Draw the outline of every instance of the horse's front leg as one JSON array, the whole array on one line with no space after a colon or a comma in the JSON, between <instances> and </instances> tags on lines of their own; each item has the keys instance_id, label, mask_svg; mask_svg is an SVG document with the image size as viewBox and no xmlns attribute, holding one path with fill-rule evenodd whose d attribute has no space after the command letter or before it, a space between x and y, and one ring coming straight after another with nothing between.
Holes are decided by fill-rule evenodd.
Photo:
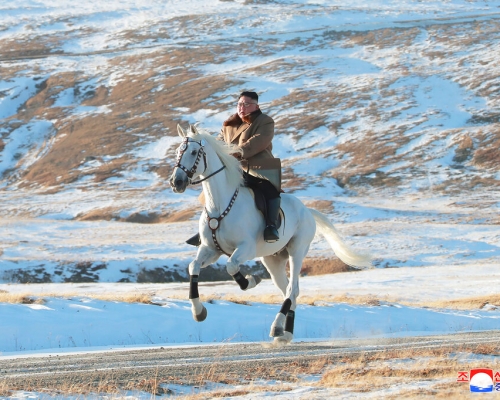
<instances>
[{"instance_id":1,"label":"horse's front leg","mask_svg":"<svg viewBox=\"0 0 500 400\"><path fill-rule=\"evenodd\" d=\"M198 280L201 269L214 262L220 257L220 253L213 249L202 245L198 250L196 257L189 265L190 282L189 297L191 304L191 310L195 321L200 322L204 321L207 316L207 310L199 299Z\"/></svg>"},{"instance_id":2,"label":"horse's front leg","mask_svg":"<svg viewBox=\"0 0 500 400\"><path fill-rule=\"evenodd\" d=\"M233 278L238 284L242 290L247 290L253 288L258 285L261 281L260 277L256 275L248 275L245 277L240 271L240 264L251 259L255 258L256 249L254 244L250 244L248 240L248 244L242 245L237 248L229 258L226 265L227 271Z\"/></svg>"}]
</instances>

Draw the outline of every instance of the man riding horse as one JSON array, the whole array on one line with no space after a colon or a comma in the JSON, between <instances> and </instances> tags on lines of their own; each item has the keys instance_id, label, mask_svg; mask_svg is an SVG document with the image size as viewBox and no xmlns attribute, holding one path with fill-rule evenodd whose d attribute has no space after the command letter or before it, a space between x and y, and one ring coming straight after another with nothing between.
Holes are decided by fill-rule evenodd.
<instances>
[{"instance_id":1,"label":"man riding horse","mask_svg":"<svg viewBox=\"0 0 500 400\"><path fill-rule=\"evenodd\" d=\"M274 136L274 120L260 110L258 102L258 93L246 91L240 94L237 103L237 112L224 121L219 138L227 143L238 145L243 151L242 155L237 155L242 164L245 185L264 195L266 208L265 212L266 224L264 232L264 241L271 243L279 240L278 222L281 200L280 196L281 184L281 167L280 160L272 155L272 140ZM186 242L196 246L200 245L200 237L198 233Z\"/></svg>"}]
</instances>

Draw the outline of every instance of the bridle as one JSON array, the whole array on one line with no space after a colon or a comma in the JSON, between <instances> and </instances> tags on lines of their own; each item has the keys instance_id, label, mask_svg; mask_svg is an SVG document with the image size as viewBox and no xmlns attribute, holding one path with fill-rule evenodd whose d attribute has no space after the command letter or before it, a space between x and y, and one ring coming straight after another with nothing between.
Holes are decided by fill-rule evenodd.
<instances>
[{"instance_id":1,"label":"bridle","mask_svg":"<svg viewBox=\"0 0 500 400\"><path fill-rule=\"evenodd\" d=\"M185 172L191 185L198 184L204 181L222 171L226 167L223 163L223 166L214 172L202 179L192 181L192 178L197 171L198 165L202 156L204 163L205 169L202 174L207 170L206 152L204 151L205 140L197 141L187 136L183 138L183 143L180 145L175 166L173 168L179 168ZM212 232L212 237L216 248L221 252L229 256L231 255L227 253L221 248L216 236L216 232L218 229L222 220L230 211L235 201L239 191L237 187L229 204L222 214L217 218L209 216L208 210L205 207L205 212L207 216L207 222L209 227ZM191 169L188 169L180 163L181 159L186 151L190 142L196 143L200 146L197 153L196 159Z\"/></svg>"},{"instance_id":2,"label":"bridle","mask_svg":"<svg viewBox=\"0 0 500 400\"><path fill-rule=\"evenodd\" d=\"M202 179L194 181L192 181L192 178L197 171L198 165L202 156L205 168L203 173L206 171L207 167L206 153L204 149L205 142L203 139L200 141L196 141L189 137L185 137L182 144L180 145L175 166L173 168L179 168L185 172L189 180L189 184L192 185L198 184L204 181L222 171L225 167L225 164L220 168L214 172ZM192 142L197 144L201 147L198 150L196 159L191 169L188 169L180 163L182 157L186 151L188 147L188 142Z\"/></svg>"}]
</instances>

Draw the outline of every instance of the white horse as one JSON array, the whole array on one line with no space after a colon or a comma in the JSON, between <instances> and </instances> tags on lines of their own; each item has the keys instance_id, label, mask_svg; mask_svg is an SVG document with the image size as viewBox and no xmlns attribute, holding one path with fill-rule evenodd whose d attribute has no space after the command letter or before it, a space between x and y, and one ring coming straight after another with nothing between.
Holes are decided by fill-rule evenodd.
<instances>
[{"instance_id":1,"label":"white horse","mask_svg":"<svg viewBox=\"0 0 500 400\"><path fill-rule=\"evenodd\" d=\"M199 228L201 243L194 260L189 264L191 309L195 320L201 322L207 317L207 311L199 299L198 279L201 269L216 261L223 254L228 254L227 271L233 277L243 290L251 289L260 282L260 277L253 275L242 276L239 265L258 256L269 272L274 283L282 292L284 299L281 309L271 326L270 335L275 341L288 343L292 340L295 311L299 292L298 280L303 261L317 230L321 233L331 246L338 257L346 264L358 267L366 267L371 265L370 257L366 254L356 253L344 243L327 217L315 210L307 207L293 195L282 194L281 207L284 217L279 232L279 241L272 243L264 242L263 235L265 221L260 211L256 208L252 191L243 185L242 172L239 161L231 155L242 151L237 147L228 145L208 134L200 131L194 126L190 126L187 133L178 125L178 133L184 139L177 151L177 161L172 174L170 182L174 192L183 193L189 184L202 183L205 200L205 208L199 220ZM290 267L289 280L286 271L287 261Z\"/></svg>"}]
</instances>

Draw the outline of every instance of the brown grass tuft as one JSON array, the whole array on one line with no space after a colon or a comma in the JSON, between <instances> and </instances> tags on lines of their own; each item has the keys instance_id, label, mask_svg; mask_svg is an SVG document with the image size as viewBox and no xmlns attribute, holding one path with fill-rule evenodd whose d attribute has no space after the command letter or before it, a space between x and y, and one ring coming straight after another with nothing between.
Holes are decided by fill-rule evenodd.
<instances>
[{"instance_id":1,"label":"brown grass tuft","mask_svg":"<svg viewBox=\"0 0 500 400\"><path fill-rule=\"evenodd\" d=\"M5 293L0 293L0 303L21 304L45 304L47 298L64 298L85 297L104 301L117 302L132 303L155 304L152 300L152 295L145 293L117 294L90 294L85 296L72 293L59 294L53 293L47 293L35 296L24 293L17 294Z\"/></svg>"},{"instance_id":2,"label":"brown grass tuft","mask_svg":"<svg viewBox=\"0 0 500 400\"><path fill-rule=\"evenodd\" d=\"M213 391L184 396L176 397L180 400L206 400L208 395L210 399L221 398L233 398L239 396L244 396L248 395L252 393L267 392L276 393L280 393L289 391L293 389L291 386L285 384L277 385L271 385L267 386L263 385L256 385L252 383L245 389L240 388L236 389L221 389Z\"/></svg>"},{"instance_id":3,"label":"brown grass tuft","mask_svg":"<svg viewBox=\"0 0 500 400\"><path fill-rule=\"evenodd\" d=\"M301 271L301 275L310 276L330 274L344 272L356 271L356 269L349 266L339 259L337 258L308 258L304 260L303 265Z\"/></svg>"},{"instance_id":4,"label":"brown grass tuft","mask_svg":"<svg viewBox=\"0 0 500 400\"><path fill-rule=\"evenodd\" d=\"M461 309L465 310L470 309L482 309L489 305L491 306L500 307L500 294L490 294L492 295L478 296L459 299L448 300L434 301L430 302L420 303L419 306L423 306L433 308L438 308Z\"/></svg>"},{"instance_id":5,"label":"brown grass tuft","mask_svg":"<svg viewBox=\"0 0 500 400\"><path fill-rule=\"evenodd\" d=\"M386 300L382 300L374 295L370 294L366 295L351 296L347 294L342 294L338 295L329 295L307 296L307 295L299 297L299 302L311 305L322 305L322 303L344 303L356 305L380 306L381 302Z\"/></svg>"},{"instance_id":6,"label":"brown grass tuft","mask_svg":"<svg viewBox=\"0 0 500 400\"><path fill-rule=\"evenodd\" d=\"M96 209L77 215L75 219L82 221L91 221L104 220L108 221L112 220L124 222L149 224L156 223L165 223L180 222L189 220L195 216L198 210L188 209L160 214L153 212L144 213L140 212L134 213L126 217L120 217L119 215L122 210L109 208L104 208L102 209Z\"/></svg>"},{"instance_id":7,"label":"brown grass tuft","mask_svg":"<svg viewBox=\"0 0 500 400\"><path fill-rule=\"evenodd\" d=\"M87 297L89 297L97 300L117 302L131 303L152 304L156 304L152 301L152 297L150 294L142 293L133 293L131 294L92 294Z\"/></svg>"},{"instance_id":8,"label":"brown grass tuft","mask_svg":"<svg viewBox=\"0 0 500 400\"><path fill-rule=\"evenodd\" d=\"M27 294L13 294L6 292L0 292L0 303L21 304L44 304L45 300L39 297L35 297Z\"/></svg>"},{"instance_id":9,"label":"brown grass tuft","mask_svg":"<svg viewBox=\"0 0 500 400\"><path fill-rule=\"evenodd\" d=\"M310 201L303 203L309 208L317 209L316 210L326 214L334 212L334 208L333 201L325 200L316 200L314 201Z\"/></svg>"}]
</instances>

